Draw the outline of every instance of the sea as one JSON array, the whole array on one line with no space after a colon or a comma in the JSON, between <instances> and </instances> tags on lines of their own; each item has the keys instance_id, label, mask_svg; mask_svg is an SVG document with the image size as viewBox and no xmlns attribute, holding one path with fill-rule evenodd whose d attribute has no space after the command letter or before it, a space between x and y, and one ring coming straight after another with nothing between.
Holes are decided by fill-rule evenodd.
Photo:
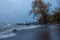
<instances>
[{"instance_id":1,"label":"sea","mask_svg":"<svg viewBox=\"0 0 60 40\"><path fill-rule=\"evenodd\" d=\"M12 37L18 35L15 33L13 33L13 30L19 31L27 29L30 29L35 28L40 26L38 25L20 25L8 24L0 24L0 39L5 38Z\"/></svg>"},{"instance_id":2,"label":"sea","mask_svg":"<svg viewBox=\"0 0 60 40\"><path fill-rule=\"evenodd\" d=\"M18 25L14 24L16 25L12 24L0 24L0 40L37 40L39 37L43 36L44 39L43 33L44 35L46 30L46 32L49 32L49 36L51 39L52 40L60 40L60 26L54 25ZM46 36L46 35L45 34L45 36Z\"/></svg>"}]
</instances>

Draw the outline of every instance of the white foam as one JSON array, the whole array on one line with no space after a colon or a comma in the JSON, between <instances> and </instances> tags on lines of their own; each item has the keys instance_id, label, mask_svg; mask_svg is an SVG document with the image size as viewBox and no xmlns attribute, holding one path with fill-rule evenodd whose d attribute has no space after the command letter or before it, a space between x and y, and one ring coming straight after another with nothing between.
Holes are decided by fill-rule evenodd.
<instances>
[{"instance_id":1,"label":"white foam","mask_svg":"<svg viewBox=\"0 0 60 40\"><path fill-rule=\"evenodd\" d=\"M16 36L16 34L12 33L8 34L0 34L0 39L5 38Z\"/></svg>"},{"instance_id":2,"label":"white foam","mask_svg":"<svg viewBox=\"0 0 60 40\"><path fill-rule=\"evenodd\" d=\"M25 27L17 28L17 30L21 30L28 29L39 27L41 26L39 25L35 26L37 25L34 26L32 25L28 27Z\"/></svg>"}]
</instances>

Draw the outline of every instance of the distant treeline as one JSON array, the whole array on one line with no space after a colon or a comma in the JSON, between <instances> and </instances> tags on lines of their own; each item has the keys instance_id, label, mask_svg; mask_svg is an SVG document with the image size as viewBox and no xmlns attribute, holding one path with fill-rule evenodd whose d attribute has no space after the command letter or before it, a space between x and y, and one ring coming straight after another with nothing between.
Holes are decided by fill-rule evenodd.
<instances>
[{"instance_id":1,"label":"distant treeline","mask_svg":"<svg viewBox=\"0 0 60 40\"><path fill-rule=\"evenodd\" d=\"M39 25L39 23L37 22L33 22L29 23L16 23L16 25Z\"/></svg>"}]
</instances>

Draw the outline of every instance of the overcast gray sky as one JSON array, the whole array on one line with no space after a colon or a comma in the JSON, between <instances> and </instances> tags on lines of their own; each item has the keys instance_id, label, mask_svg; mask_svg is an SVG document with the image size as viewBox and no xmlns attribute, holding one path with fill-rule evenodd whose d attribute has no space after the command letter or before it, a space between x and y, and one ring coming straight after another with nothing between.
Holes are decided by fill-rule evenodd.
<instances>
[{"instance_id":1,"label":"overcast gray sky","mask_svg":"<svg viewBox=\"0 0 60 40\"><path fill-rule=\"evenodd\" d=\"M36 20L33 20L32 16L31 16L28 14L31 8L32 2L34 0L0 0L0 22L15 23L22 22L31 22ZM52 0L48 1L50 0L46 0L43 2L47 3L47 1L51 3L52 3L52 7L50 8L54 7L58 6L57 5L56 6L57 2L56 0Z\"/></svg>"}]
</instances>

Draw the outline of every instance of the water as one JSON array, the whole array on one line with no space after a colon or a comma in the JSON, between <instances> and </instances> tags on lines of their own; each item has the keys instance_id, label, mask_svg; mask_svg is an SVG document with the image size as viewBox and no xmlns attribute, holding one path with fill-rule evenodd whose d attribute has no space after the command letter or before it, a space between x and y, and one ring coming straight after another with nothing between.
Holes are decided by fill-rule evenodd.
<instances>
[{"instance_id":1,"label":"water","mask_svg":"<svg viewBox=\"0 0 60 40\"><path fill-rule=\"evenodd\" d=\"M53 40L60 40L60 24L59 26L57 25L51 25L49 26L50 30L51 38Z\"/></svg>"},{"instance_id":2,"label":"water","mask_svg":"<svg viewBox=\"0 0 60 40\"><path fill-rule=\"evenodd\" d=\"M7 25L6 24L4 25L0 25L0 39L5 38L12 37L17 35L16 33L12 33L14 32L12 31L16 29L18 31L26 29L30 29L35 28L40 26L38 25L9 25L11 24Z\"/></svg>"},{"instance_id":3,"label":"water","mask_svg":"<svg viewBox=\"0 0 60 40\"><path fill-rule=\"evenodd\" d=\"M18 34L10 33L9 34L7 33L5 34L0 34L0 39L5 38L16 36Z\"/></svg>"},{"instance_id":4,"label":"water","mask_svg":"<svg viewBox=\"0 0 60 40\"><path fill-rule=\"evenodd\" d=\"M48 25L48 26L47 25L10 25L10 26L4 27L2 28L2 27L0 28L1 31L0 31L0 38L1 40L37 40L37 39L41 39L41 37L43 37L42 40L45 40L46 39L46 36L51 38L51 40L60 40L60 26L57 26L57 25ZM17 30L17 32L12 32L15 29ZM47 32L49 32L49 34ZM47 28L47 27L49 27ZM47 34L46 34L47 33ZM44 35L45 35L45 36ZM49 35L49 36L48 36ZM44 37L45 37L45 38Z\"/></svg>"},{"instance_id":5,"label":"water","mask_svg":"<svg viewBox=\"0 0 60 40\"><path fill-rule=\"evenodd\" d=\"M5 32L11 31L15 29L18 30L28 29L32 28L39 27L39 25L10 25L12 26L5 25L8 27L4 27L0 26L0 33Z\"/></svg>"}]
</instances>

